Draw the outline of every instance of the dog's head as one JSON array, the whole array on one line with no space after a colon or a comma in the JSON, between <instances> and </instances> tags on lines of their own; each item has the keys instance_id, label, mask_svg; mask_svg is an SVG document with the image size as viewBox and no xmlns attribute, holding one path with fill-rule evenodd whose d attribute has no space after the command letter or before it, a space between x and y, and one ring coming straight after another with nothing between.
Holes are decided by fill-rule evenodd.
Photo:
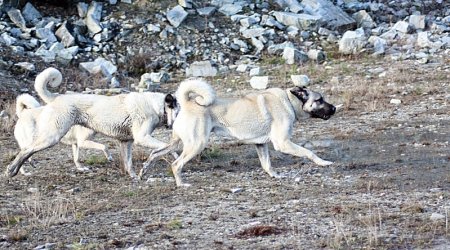
<instances>
[{"instance_id":1,"label":"dog's head","mask_svg":"<svg viewBox=\"0 0 450 250\"><path fill-rule=\"evenodd\" d=\"M331 104L326 102L321 94L305 88L301 87L295 87L289 91L302 102L302 110L307 113L314 118L320 118L326 120L328 120L331 116L335 114L336 108L335 106Z\"/></svg>"},{"instance_id":2,"label":"dog's head","mask_svg":"<svg viewBox=\"0 0 450 250\"><path fill-rule=\"evenodd\" d=\"M166 119L165 124L167 128L171 128L180 109L179 105L174 95L170 94L168 94L165 96L164 103L165 107L164 107Z\"/></svg>"}]
</instances>

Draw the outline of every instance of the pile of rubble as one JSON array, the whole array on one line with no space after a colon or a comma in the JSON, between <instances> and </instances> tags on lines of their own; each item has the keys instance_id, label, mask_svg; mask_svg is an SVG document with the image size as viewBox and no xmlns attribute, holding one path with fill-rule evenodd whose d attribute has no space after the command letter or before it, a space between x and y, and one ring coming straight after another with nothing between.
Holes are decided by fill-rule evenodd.
<instances>
[{"instance_id":1,"label":"pile of rubble","mask_svg":"<svg viewBox=\"0 0 450 250\"><path fill-rule=\"evenodd\" d=\"M139 88L145 88L168 80L170 76L167 72L175 70L185 72L186 76L212 76L233 70L258 76L262 73L256 65L263 55L280 57L285 64L303 64L309 61L321 63L327 60L327 50L338 47L339 52L345 54L369 53L375 56L385 56L395 60L413 59L425 64L437 56L450 56L450 2L439 0L387 1L329 0L280 0L272 1L228 0L194 1L186 0L174 1L171 8L149 15L132 17L124 15L118 17L112 13L107 14L106 8L117 4L119 9L124 5L137 4L130 1L118 2L111 0L104 3L93 1L89 4L82 2L77 3L78 16L45 17L29 2L21 9L3 7L4 11L0 19L0 45L7 46L16 53L41 57L45 62L76 63L83 69L91 73L102 73L115 88L120 85L115 76L119 62L126 64L128 58L140 53L154 54L154 63L164 69L159 72L150 72L142 76ZM33 70L32 64L22 63L17 65ZM81 62L82 58L90 58L89 62ZM243 66L242 58L246 59Z\"/></svg>"}]
</instances>

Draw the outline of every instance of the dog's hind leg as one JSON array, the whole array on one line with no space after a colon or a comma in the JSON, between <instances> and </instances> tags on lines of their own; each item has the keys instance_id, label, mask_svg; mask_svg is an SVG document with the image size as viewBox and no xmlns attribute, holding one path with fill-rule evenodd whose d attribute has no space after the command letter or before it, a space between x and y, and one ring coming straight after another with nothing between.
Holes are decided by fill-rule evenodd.
<instances>
[{"instance_id":1,"label":"dog's hind leg","mask_svg":"<svg viewBox=\"0 0 450 250\"><path fill-rule=\"evenodd\" d=\"M147 160L143 165L143 167L140 172L139 174L139 178L142 179L143 175L145 175L145 174L150 166L151 162L152 162L157 159L158 159L164 155L171 153L174 157L176 160L179 156L173 151L176 150L180 141L180 139L172 139L172 141L166 146L162 148L154 150L150 155Z\"/></svg>"},{"instance_id":2,"label":"dog's hind leg","mask_svg":"<svg viewBox=\"0 0 450 250\"><path fill-rule=\"evenodd\" d=\"M109 151L107 146L103 144L88 140L85 140L77 143L80 148L87 148L99 150L103 151L104 154L108 161L112 161L112 157Z\"/></svg>"},{"instance_id":3,"label":"dog's hind leg","mask_svg":"<svg viewBox=\"0 0 450 250\"><path fill-rule=\"evenodd\" d=\"M62 138L57 136L50 136L52 135L48 136L42 136L32 144L28 147L26 149L22 149L15 158L8 166L6 170L5 175L10 177L14 177L19 171L24 162L35 153L45 149L53 146L58 143L58 141ZM54 135L58 134L54 133Z\"/></svg>"},{"instance_id":4,"label":"dog's hind leg","mask_svg":"<svg viewBox=\"0 0 450 250\"><path fill-rule=\"evenodd\" d=\"M137 176L134 170L132 163L132 145L133 141L120 141L119 144L119 149L121 158L122 156L122 160L124 167L125 171L129 174L132 179L135 180L137 179Z\"/></svg>"},{"instance_id":5,"label":"dog's hind leg","mask_svg":"<svg viewBox=\"0 0 450 250\"><path fill-rule=\"evenodd\" d=\"M176 183L177 186L182 187L187 187L191 186L191 185L187 183L183 183L181 176L181 172L184 165L194 157L200 153L206 147L207 143L207 141L197 141L194 143L187 143L183 142L183 151L179 157L173 162L171 167Z\"/></svg>"},{"instance_id":6,"label":"dog's hind leg","mask_svg":"<svg viewBox=\"0 0 450 250\"><path fill-rule=\"evenodd\" d=\"M256 148L259 159L262 167L271 177L280 178L281 176L275 172L272 168L270 158L268 147L268 144L266 143L264 144L255 144Z\"/></svg>"}]
</instances>

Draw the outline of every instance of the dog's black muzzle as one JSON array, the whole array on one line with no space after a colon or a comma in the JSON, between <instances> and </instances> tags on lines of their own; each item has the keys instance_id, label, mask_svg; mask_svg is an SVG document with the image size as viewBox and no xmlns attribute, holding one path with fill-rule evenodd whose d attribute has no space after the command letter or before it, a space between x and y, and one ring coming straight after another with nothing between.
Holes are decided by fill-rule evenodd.
<instances>
[{"instance_id":1,"label":"dog's black muzzle","mask_svg":"<svg viewBox=\"0 0 450 250\"><path fill-rule=\"evenodd\" d=\"M312 118L319 118L324 120L328 120L331 116L335 114L336 110L336 107L333 105L326 103L323 108L316 110L310 113Z\"/></svg>"}]
</instances>

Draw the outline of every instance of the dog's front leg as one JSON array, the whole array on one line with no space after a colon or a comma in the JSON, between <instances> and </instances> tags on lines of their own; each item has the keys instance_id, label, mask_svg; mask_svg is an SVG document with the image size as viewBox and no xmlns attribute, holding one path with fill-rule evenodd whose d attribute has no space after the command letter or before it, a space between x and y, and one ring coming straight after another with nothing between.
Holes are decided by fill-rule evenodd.
<instances>
[{"instance_id":1,"label":"dog's front leg","mask_svg":"<svg viewBox=\"0 0 450 250\"><path fill-rule=\"evenodd\" d=\"M257 152L262 168L272 177L277 178L281 178L281 176L275 172L272 168L270 158L268 147L268 144L267 143L263 144L255 144Z\"/></svg>"},{"instance_id":2,"label":"dog's front leg","mask_svg":"<svg viewBox=\"0 0 450 250\"><path fill-rule=\"evenodd\" d=\"M311 151L298 145L294 143L289 140L284 140L282 143L273 141L274 145L274 148L279 151L283 153L289 154L300 157L306 157L315 163L320 166L327 166L333 164L333 162L324 160L319 157Z\"/></svg>"}]
</instances>

